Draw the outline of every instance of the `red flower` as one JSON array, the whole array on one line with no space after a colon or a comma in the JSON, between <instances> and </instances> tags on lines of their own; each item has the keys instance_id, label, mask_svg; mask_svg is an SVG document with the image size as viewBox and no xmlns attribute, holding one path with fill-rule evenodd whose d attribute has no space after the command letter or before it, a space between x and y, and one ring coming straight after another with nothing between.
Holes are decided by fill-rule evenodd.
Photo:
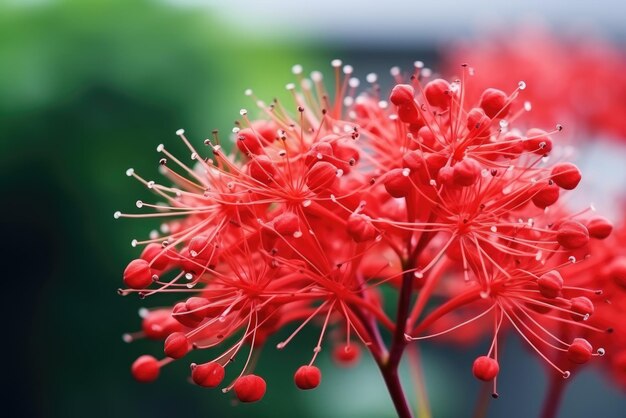
<instances>
[{"instance_id":1,"label":"red flower","mask_svg":"<svg viewBox=\"0 0 626 418\"><path fill-rule=\"evenodd\" d=\"M468 341L490 330L493 342L487 354L476 360L473 370L478 379L494 381L499 371L498 337L507 329L515 329L543 359L566 378L570 373L552 354L554 348L578 364L590 358L588 330L603 334L603 328L586 323L599 304L593 299L598 284L570 276L569 269L584 263L596 241L607 237L612 229L605 219L567 212L559 203L562 196L577 185L582 175L571 163L551 164L550 155L559 129L518 131L513 125L524 113L517 100L524 87L520 85L510 92L488 88L473 102L467 90L471 70L465 66L461 81L426 80L427 73L419 64L406 81L397 68L392 71L397 81L388 102L380 97L375 75L367 76L372 88L356 96L357 79L351 78L352 68L335 61L337 93L331 100L317 71L303 79L300 67L294 67L300 88L288 84L295 103L258 104L268 120L250 120L246 109L233 132L237 155L227 154L218 135L204 141L210 152L198 152L181 130L176 133L189 149L192 165L188 166L160 145L162 171L172 186L145 180L132 170L126 172L157 194L160 203L137 202L137 207L154 209L155 213L132 215L116 212L115 217L164 217L160 231L132 245L147 245L140 259L132 261L125 271L123 295L137 293L142 297L174 292L182 299L172 307L150 311L144 315L144 336L164 340L164 360L141 357L132 372L142 382L156 379L160 367L193 351L220 346L222 353L191 369L194 383L208 388L220 385L236 356L246 358L223 391L233 390L242 402L256 402L264 396L266 381L253 374L253 353L284 327L294 331L276 347L284 349L306 325L320 323L321 331L308 364L295 371L294 380L300 389L313 389L321 383L321 372L313 363L331 338L336 360L347 365L359 359L360 345L367 347L381 369L399 414L406 417L408 409L397 380L397 368L407 342L437 336L474 324L463 337ZM398 289L397 311L392 320L383 309L382 286ZM565 326L573 337L587 338L564 341L560 333ZM392 344L387 347L380 331L391 334ZM424 315L427 303L435 307ZM128 340L142 336L130 333Z\"/></svg>"}]
</instances>

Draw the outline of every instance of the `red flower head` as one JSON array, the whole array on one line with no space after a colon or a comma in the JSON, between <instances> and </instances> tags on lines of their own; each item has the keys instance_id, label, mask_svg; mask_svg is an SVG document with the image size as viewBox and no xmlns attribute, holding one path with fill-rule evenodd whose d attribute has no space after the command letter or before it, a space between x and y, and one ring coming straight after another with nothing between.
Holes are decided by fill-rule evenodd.
<instances>
[{"instance_id":1,"label":"red flower head","mask_svg":"<svg viewBox=\"0 0 626 418\"><path fill-rule=\"evenodd\" d=\"M233 389L240 402L256 402L264 396L266 381L253 373L253 354L279 330L287 327L293 332L275 347L283 350L305 326L315 323L322 325L309 362L294 372L294 383L301 389L313 389L321 383L321 371L314 365L320 351L332 340L334 358L339 364L352 365L366 346L382 370L400 416L409 410L398 389L397 367L407 342L438 336L472 324L466 340L492 331L492 347L473 364L475 377L494 382L500 370L497 338L507 329L516 330L543 359L566 378L571 373L552 355L553 348L578 365L591 357L589 330L603 334L604 328L586 321L599 307L594 297L598 284L570 276L570 270L584 264L598 241L610 235L611 225L604 219L567 211L560 201L582 178L576 165L552 158L560 128L520 130L514 124L528 113L518 99L525 87L522 82L511 91L486 88L474 99L465 86L473 84L469 67L463 66L461 80L433 79L420 62L406 78L396 67L391 71L397 82L388 100L381 95L375 74L366 76L371 87L357 95L358 79L351 77L352 68L334 60L336 94L328 94L319 71L305 79L299 66L293 67L299 83L288 85L294 104L257 102L266 119L252 120L244 109L232 135L237 153L229 154L217 133L203 142L209 151L199 152L180 129L177 134L190 152L190 166L159 145L161 171L168 179L167 186L146 180L131 169L127 172L157 195L159 203L137 202L137 207L153 209L153 213L133 215L116 212L115 217L163 217L161 230L132 245L146 245L144 252L125 269L122 296L135 293L145 298L171 292L180 298L172 307L144 311L143 332L125 336L128 341L141 336L164 340L164 359L141 356L131 370L139 381L156 380L161 367L194 351L220 346L221 353L191 367L192 380L202 387L217 387L225 379L235 358L244 357L237 375L226 380L225 393ZM392 320L383 308L382 286L397 290L397 310ZM572 338L566 341L558 333L566 326ZM387 332L391 339L390 347L384 342Z\"/></svg>"}]
</instances>

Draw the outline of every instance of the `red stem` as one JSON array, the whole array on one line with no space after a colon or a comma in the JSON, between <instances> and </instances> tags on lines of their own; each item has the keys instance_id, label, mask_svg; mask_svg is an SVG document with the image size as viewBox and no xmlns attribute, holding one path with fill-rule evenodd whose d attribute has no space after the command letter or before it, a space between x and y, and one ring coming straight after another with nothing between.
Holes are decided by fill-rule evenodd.
<instances>
[{"instance_id":1,"label":"red stem","mask_svg":"<svg viewBox=\"0 0 626 418\"><path fill-rule=\"evenodd\" d=\"M404 335L405 331L405 326L409 309L412 286L412 272L403 273L402 285L398 305L398 313L396 321L396 329L394 333L391 347L388 358L381 358L377 362L399 418L412 418L413 416L402 386L398 372L398 368L406 343Z\"/></svg>"},{"instance_id":2,"label":"red stem","mask_svg":"<svg viewBox=\"0 0 626 418\"><path fill-rule=\"evenodd\" d=\"M413 416L409 405L405 396L399 376L397 367L393 368L387 367L390 365L380 364L379 362L379 366L382 373L383 377L399 418L412 418Z\"/></svg>"},{"instance_id":3,"label":"red stem","mask_svg":"<svg viewBox=\"0 0 626 418\"><path fill-rule=\"evenodd\" d=\"M398 373L398 366L399 360L395 365L390 362L391 356L386 347L381 337L377 323L373 315L369 312L360 310L360 316L366 318L363 322L369 333L371 338L371 342L369 349L377 364L380 370L395 408L399 418L412 418L413 416L408 402L405 396ZM396 347L395 343L392 347Z\"/></svg>"}]
</instances>

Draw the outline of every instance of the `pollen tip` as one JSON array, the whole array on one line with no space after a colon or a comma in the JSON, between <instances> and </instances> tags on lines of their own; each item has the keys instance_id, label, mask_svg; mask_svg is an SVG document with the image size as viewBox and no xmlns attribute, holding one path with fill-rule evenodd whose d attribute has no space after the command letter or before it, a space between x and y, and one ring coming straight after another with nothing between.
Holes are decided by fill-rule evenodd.
<instances>
[{"instance_id":1,"label":"pollen tip","mask_svg":"<svg viewBox=\"0 0 626 418\"><path fill-rule=\"evenodd\" d=\"M162 152L164 150L164 146L163 144L159 144L156 149L157 152Z\"/></svg>"},{"instance_id":2,"label":"pollen tip","mask_svg":"<svg viewBox=\"0 0 626 418\"><path fill-rule=\"evenodd\" d=\"M176 131L176 135L179 136L183 135L185 132L185 130L183 129L179 129Z\"/></svg>"},{"instance_id":3,"label":"pollen tip","mask_svg":"<svg viewBox=\"0 0 626 418\"><path fill-rule=\"evenodd\" d=\"M134 172L134 169L132 168L128 168L126 171L126 176L130 177L133 176Z\"/></svg>"}]
</instances>

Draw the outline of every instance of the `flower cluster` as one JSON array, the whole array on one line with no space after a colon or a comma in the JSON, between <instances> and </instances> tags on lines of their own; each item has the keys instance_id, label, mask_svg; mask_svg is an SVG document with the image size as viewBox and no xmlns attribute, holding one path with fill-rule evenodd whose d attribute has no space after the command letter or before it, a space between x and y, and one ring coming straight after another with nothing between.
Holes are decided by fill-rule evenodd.
<instances>
[{"instance_id":1,"label":"flower cluster","mask_svg":"<svg viewBox=\"0 0 626 418\"><path fill-rule=\"evenodd\" d=\"M294 100L289 104L276 100L268 105L254 98L263 117L252 119L244 108L232 135L234 153L228 153L217 132L204 142L205 151L197 150L180 129L177 134L189 150L191 163L185 163L159 144L161 173L169 180L165 186L145 179L130 169L126 172L158 195L158 203L137 202L137 207L153 209L153 213L131 214L116 212L115 218L160 217L166 221L147 240L132 242L146 247L124 270L122 295L138 294L143 298L170 292L181 298L174 306L143 311L142 331L124 336L127 341L142 337L164 341L164 358L142 355L132 365L132 375L142 383L157 379L161 367L193 350L221 347L220 354L201 364L191 364L191 377L198 386L231 388L240 402L260 401L266 390L266 381L254 373L253 353L282 328L293 332L275 346L282 350L305 327L317 322L321 329L312 354L293 375L299 389L313 389L321 383L321 371L314 365L321 349L331 344L336 361L351 364L365 347L379 365L400 416L411 416L402 393L398 393L397 367L405 347L413 341L460 334L464 343L489 333L493 344L472 366L476 378L493 382L494 396L499 368L499 339L506 330L516 331L557 374L567 379L573 367L604 353L609 327L602 321L591 320L600 312L616 306L604 303L594 266L606 264L606 258L590 261L613 230L610 222L587 209L574 214L560 201L582 178L578 166L563 160L553 137L563 128L519 130L529 109L520 96L527 85L520 81L511 92L486 87L475 102L467 97L466 86L473 84L471 68L464 64L459 80L436 79L419 61L409 75L394 67L391 72L396 83L388 97L381 97L376 74L367 75L368 86L357 93L360 84L351 67L334 60L334 94L328 92L319 71L305 77L300 66L293 67L298 83L286 85ZM397 289L396 313L384 310L382 286ZM624 286L624 259L615 257L618 272L604 272ZM233 358L246 357L242 367L233 365ZM227 368L237 368L223 385ZM626 363L624 347L617 362Z\"/></svg>"}]
</instances>

